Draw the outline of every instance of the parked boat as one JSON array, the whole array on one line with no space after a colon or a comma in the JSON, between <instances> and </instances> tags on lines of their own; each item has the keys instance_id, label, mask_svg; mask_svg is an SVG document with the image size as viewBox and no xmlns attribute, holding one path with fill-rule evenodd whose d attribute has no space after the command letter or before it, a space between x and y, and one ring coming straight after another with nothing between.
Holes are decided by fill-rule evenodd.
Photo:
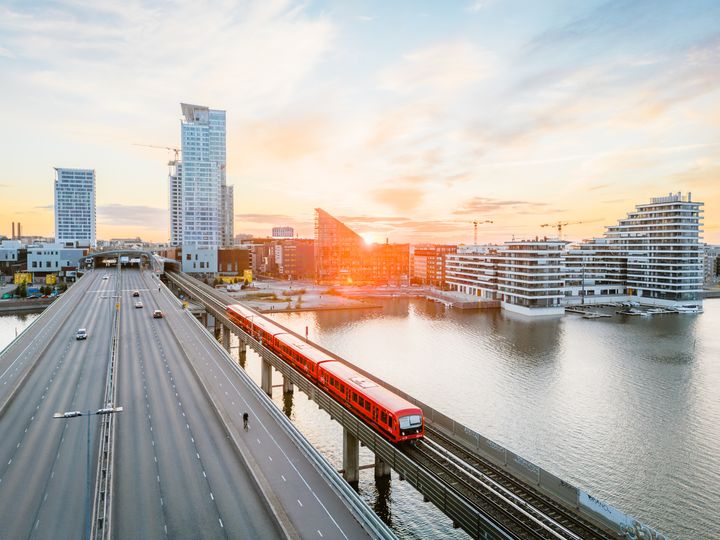
<instances>
[{"instance_id":1,"label":"parked boat","mask_svg":"<svg viewBox=\"0 0 720 540\"><path fill-rule=\"evenodd\" d=\"M672 309L679 313L703 313L703 307L696 305L682 305L680 306L676 306Z\"/></svg>"}]
</instances>

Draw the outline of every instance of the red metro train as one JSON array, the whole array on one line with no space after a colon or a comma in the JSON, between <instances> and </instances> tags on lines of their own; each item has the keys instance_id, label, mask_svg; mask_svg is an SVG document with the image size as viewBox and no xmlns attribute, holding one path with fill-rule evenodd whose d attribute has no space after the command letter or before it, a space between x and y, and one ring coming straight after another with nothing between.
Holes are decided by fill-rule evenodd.
<instances>
[{"instance_id":1,"label":"red metro train","mask_svg":"<svg viewBox=\"0 0 720 540\"><path fill-rule=\"evenodd\" d=\"M395 443L424 437L424 420L422 410L408 401L365 377L347 365L294 335L257 313L240 305L231 305L227 307L227 315L237 325L334 397L337 401L360 417L388 440Z\"/></svg>"}]
</instances>

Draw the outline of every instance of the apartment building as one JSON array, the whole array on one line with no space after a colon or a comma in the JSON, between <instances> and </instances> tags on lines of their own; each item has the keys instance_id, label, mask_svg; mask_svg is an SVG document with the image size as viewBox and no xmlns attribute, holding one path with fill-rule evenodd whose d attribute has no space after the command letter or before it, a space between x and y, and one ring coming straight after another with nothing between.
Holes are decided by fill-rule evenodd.
<instances>
[{"instance_id":1,"label":"apartment building","mask_svg":"<svg viewBox=\"0 0 720 540\"><path fill-rule=\"evenodd\" d=\"M457 245L424 244L410 245L410 278L412 283L442 287L445 282L445 255L457 252Z\"/></svg>"},{"instance_id":2,"label":"apartment building","mask_svg":"<svg viewBox=\"0 0 720 540\"><path fill-rule=\"evenodd\" d=\"M446 254L446 283L450 289L479 297L485 300L499 300L502 309L527 315L557 315L563 313L562 301L564 297L564 250L566 242L553 239L537 238L533 240L509 241L501 245L467 246L459 246L457 253Z\"/></svg>"},{"instance_id":3,"label":"apartment building","mask_svg":"<svg viewBox=\"0 0 720 540\"><path fill-rule=\"evenodd\" d=\"M502 308L530 315L560 314L564 305L589 304L631 300L641 304L672 307L701 304L703 282L706 273L702 240L702 203L693 201L691 194L672 193L666 196L654 198L648 203L638 205L615 225L608 226L603 236L572 245L557 239L506 242L498 246L462 246L457 253L446 255L446 283L451 289L490 300L500 300Z\"/></svg>"},{"instance_id":4,"label":"apartment building","mask_svg":"<svg viewBox=\"0 0 720 540\"><path fill-rule=\"evenodd\" d=\"M54 195L55 230L55 241L60 244L84 247L94 247L96 243L96 191L95 170L89 169L55 168Z\"/></svg>"},{"instance_id":5,"label":"apartment building","mask_svg":"<svg viewBox=\"0 0 720 540\"><path fill-rule=\"evenodd\" d=\"M568 250L566 257L566 304L605 302L620 299L636 301L644 305L670 306L701 303L704 275L704 246L702 242L702 202L693 201L691 193L684 195L678 192L651 199L651 202L638 205L615 225L608 226L603 237L586 241Z\"/></svg>"}]
</instances>

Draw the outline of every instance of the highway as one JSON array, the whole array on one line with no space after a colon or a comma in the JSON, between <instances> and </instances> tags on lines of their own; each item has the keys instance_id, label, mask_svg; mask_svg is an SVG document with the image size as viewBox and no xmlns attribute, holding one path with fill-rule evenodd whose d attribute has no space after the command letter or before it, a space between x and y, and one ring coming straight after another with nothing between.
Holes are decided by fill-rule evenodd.
<instances>
[{"instance_id":1,"label":"highway","mask_svg":"<svg viewBox=\"0 0 720 540\"><path fill-rule=\"evenodd\" d=\"M108 364L113 306L111 297L116 281L115 272L107 272L109 279L102 280L103 271L91 273L79 280L6 350L0 359L0 403L4 404L0 421L0 538L82 538L85 530L87 483L86 463L87 447L87 424L85 418L53 419L53 412L95 409L101 408L105 376ZM75 341L75 332L80 326L88 329L88 340ZM96 433L97 417L91 417L92 436L91 449L97 449ZM96 460L93 450L90 475L94 477Z\"/></svg>"},{"instance_id":2,"label":"highway","mask_svg":"<svg viewBox=\"0 0 720 540\"><path fill-rule=\"evenodd\" d=\"M117 419L113 538L277 538L280 534L273 517L263 502L218 419L211 411L169 326L173 317L157 319L152 318L153 309L178 310L158 291L157 283L135 270L123 270L120 353L118 361L118 403L126 409ZM136 300L143 302L143 308L134 308ZM132 298L132 290L137 290L141 296Z\"/></svg>"},{"instance_id":3,"label":"highway","mask_svg":"<svg viewBox=\"0 0 720 540\"><path fill-rule=\"evenodd\" d=\"M91 271L77 282L0 355L0 538L84 538L86 527L86 496L93 493L98 451L98 416L90 416L90 478L87 474L88 424L86 418L53 419L54 412L101 409L111 348L113 315L120 304L119 347L116 366L117 404L125 409L116 416L111 535L115 539L156 538L369 538L369 534L260 401L261 391L252 391L225 354L194 319L150 272L112 269ZM242 411L251 412L251 431L242 432ZM88 340L76 340L74 334L80 326L88 329ZM166 318L152 318L154 308L164 311Z\"/></svg>"}]
</instances>

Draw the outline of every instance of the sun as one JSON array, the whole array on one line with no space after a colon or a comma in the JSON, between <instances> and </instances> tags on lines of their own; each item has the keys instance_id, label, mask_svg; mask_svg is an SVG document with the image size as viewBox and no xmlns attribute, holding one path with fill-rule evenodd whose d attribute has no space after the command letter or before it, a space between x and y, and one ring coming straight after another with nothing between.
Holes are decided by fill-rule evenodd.
<instances>
[{"instance_id":1,"label":"sun","mask_svg":"<svg viewBox=\"0 0 720 540\"><path fill-rule=\"evenodd\" d=\"M374 241L374 236L372 232L366 232L362 233L359 233L359 234L367 245L372 244Z\"/></svg>"}]
</instances>

